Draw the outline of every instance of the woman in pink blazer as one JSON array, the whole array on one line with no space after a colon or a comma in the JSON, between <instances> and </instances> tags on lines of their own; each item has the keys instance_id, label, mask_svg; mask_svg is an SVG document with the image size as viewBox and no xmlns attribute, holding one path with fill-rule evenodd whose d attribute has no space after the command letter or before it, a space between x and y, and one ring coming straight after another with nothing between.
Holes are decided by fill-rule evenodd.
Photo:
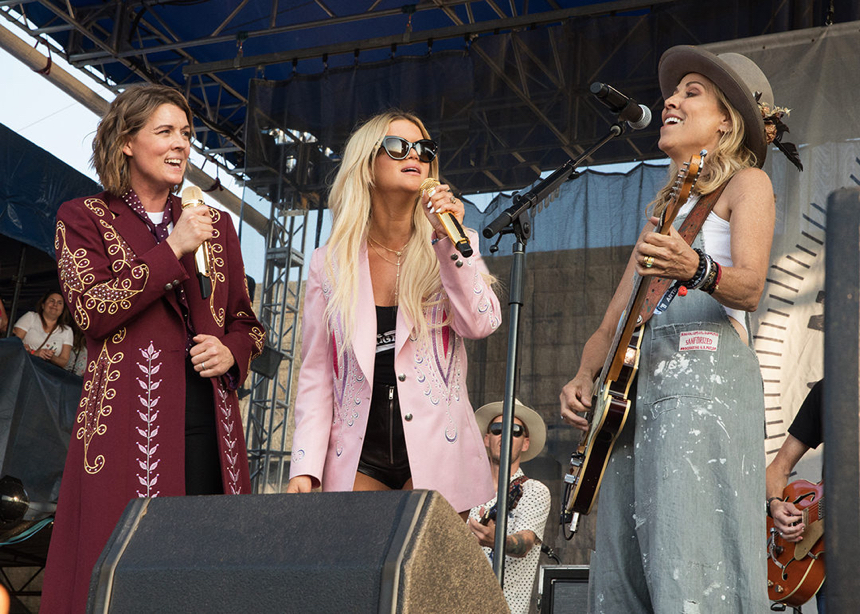
<instances>
[{"instance_id":1,"label":"woman in pink blazer","mask_svg":"<svg viewBox=\"0 0 860 614\"><path fill-rule=\"evenodd\" d=\"M462 223L465 208L445 184L421 192L422 181L438 175L437 146L418 117L394 111L374 116L351 135L328 201L334 218L329 244L313 253L304 304L302 361L295 411L296 420L288 492L307 492L320 485L324 491L428 489L438 490L459 513L492 498L495 491L484 446L466 390L467 360L462 338L484 338L500 326L500 306L491 286L493 281L478 253L464 259L447 237L436 213L450 212Z\"/></svg>"}]
</instances>

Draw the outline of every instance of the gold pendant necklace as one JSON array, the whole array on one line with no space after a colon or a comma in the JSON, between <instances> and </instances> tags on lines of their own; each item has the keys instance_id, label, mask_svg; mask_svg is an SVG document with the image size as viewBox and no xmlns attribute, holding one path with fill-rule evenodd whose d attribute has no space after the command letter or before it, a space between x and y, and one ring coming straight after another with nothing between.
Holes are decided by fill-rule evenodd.
<instances>
[{"instance_id":1,"label":"gold pendant necklace","mask_svg":"<svg viewBox=\"0 0 860 614\"><path fill-rule=\"evenodd\" d=\"M368 238L371 246L380 258L387 262L396 266L396 275L394 293L394 301L395 305L399 304L398 300L399 296L399 283L401 262L401 258L405 250L406 245L398 251L389 248L375 240L368 233ZM396 262L392 261L376 248L377 245L390 252L395 254L397 258Z\"/></svg>"}]
</instances>

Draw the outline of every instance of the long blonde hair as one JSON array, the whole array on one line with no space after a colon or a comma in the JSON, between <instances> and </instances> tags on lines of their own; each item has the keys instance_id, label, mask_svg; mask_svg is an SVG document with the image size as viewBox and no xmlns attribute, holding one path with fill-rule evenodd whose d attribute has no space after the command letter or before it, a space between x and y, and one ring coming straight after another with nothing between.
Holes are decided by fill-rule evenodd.
<instances>
[{"instance_id":1,"label":"long blonde hair","mask_svg":"<svg viewBox=\"0 0 860 614\"><path fill-rule=\"evenodd\" d=\"M730 130L722 134L714 151L709 151L705 159L702 171L694 191L702 196L712 192L728 180L737 172L748 167L755 167L757 162L756 156L745 144L746 126L740 113L734 108L721 90L710 82L706 87L715 94L720 110L728 115L732 125ZM657 194L652 202L648 204L649 209L653 207L653 215L659 217L671 200L671 193L679 168L673 160L669 166L669 177L667 183Z\"/></svg>"},{"instance_id":2,"label":"long blonde hair","mask_svg":"<svg viewBox=\"0 0 860 614\"><path fill-rule=\"evenodd\" d=\"M348 139L342 162L330 190L329 205L333 215L333 225L325 258L326 271L333 284L332 295L327 305L324 316L330 332L335 319L339 317L347 346L351 343L356 327L355 309L358 302L359 253L367 238L371 216L371 193L375 183L374 162L376 155L380 155L380 143L394 120L406 120L418 127L424 138L431 138L422 121L412 114L397 110L390 110L373 117L357 128ZM442 301L442 287L438 261L429 239L433 229L420 207L415 205L412 218L413 231L404 251L399 286L399 306L411 319L420 338L429 333L423 309ZM430 163L429 177L438 177L438 157Z\"/></svg>"}]
</instances>

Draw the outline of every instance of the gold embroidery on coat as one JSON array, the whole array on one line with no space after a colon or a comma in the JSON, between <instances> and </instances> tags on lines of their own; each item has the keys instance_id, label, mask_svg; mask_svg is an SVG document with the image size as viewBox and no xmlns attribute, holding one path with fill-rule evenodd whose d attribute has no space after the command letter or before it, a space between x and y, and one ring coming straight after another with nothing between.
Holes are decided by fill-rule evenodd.
<instances>
[{"instance_id":1,"label":"gold embroidery on coat","mask_svg":"<svg viewBox=\"0 0 860 614\"><path fill-rule=\"evenodd\" d=\"M95 281L86 250L82 248L77 249L74 253L69 249L66 239L66 228L64 222L58 221L55 238L55 248L58 252L58 266L59 276L64 295L74 304L73 316L78 326L83 330L88 330L90 323L88 313L81 308L80 296L86 287Z\"/></svg>"},{"instance_id":2,"label":"gold embroidery on coat","mask_svg":"<svg viewBox=\"0 0 860 614\"><path fill-rule=\"evenodd\" d=\"M219 283L225 282L223 253L224 247L217 241L220 237L220 232L217 228L213 228L213 234L212 239L208 242L208 252L210 264L210 277L212 288L212 292L209 298L210 311L217 326L223 329L225 321L225 309L222 307L216 308L215 304L216 294L216 288ZM217 224L220 219L220 211L210 208L210 213L213 220L213 224Z\"/></svg>"},{"instance_id":3,"label":"gold embroidery on coat","mask_svg":"<svg viewBox=\"0 0 860 614\"><path fill-rule=\"evenodd\" d=\"M107 254L111 259L110 270L116 274L122 274L125 269L129 269L129 277L122 279L114 279L93 285L96 280L87 252L83 247L71 252L66 241L66 229L62 222L58 222L54 248L60 249L58 264L61 282L67 297L74 306L74 319L82 330L87 330L90 325L90 312L94 310L100 314L114 315L121 309L131 309L130 299L144 289L148 280L149 270L148 265L134 262L136 256L128 244L105 218L109 215L111 220L115 217L106 207L105 203L99 199L89 198L84 201L85 206L99 217L98 223L103 229L102 236L107 246Z\"/></svg>"},{"instance_id":4,"label":"gold embroidery on coat","mask_svg":"<svg viewBox=\"0 0 860 614\"><path fill-rule=\"evenodd\" d=\"M253 341L256 349L256 351L252 353L251 358L255 358L261 354L263 349L265 337L265 333L261 327L253 326L250 331L249 334ZM239 315L243 315L243 312L239 312Z\"/></svg>"},{"instance_id":5,"label":"gold embroidery on coat","mask_svg":"<svg viewBox=\"0 0 860 614\"><path fill-rule=\"evenodd\" d=\"M116 394L116 389L109 386L120 378L120 371L114 366L124 358L122 351L111 354L108 345L119 345L124 339L127 330L123 328L104 341L96 361L92 361L89 368L93 374L84 384L84 394L80 402L76 422L81 425L76 434L77 439L83 439L84 447L84 469L89 474L97 474L104 466L106 462L104 455L99 454L90 462L89 449L94 437L104 435L107 431L107 425L101 421L111 415L113 409L110 403Z\"/></svg>"}]
</instances>

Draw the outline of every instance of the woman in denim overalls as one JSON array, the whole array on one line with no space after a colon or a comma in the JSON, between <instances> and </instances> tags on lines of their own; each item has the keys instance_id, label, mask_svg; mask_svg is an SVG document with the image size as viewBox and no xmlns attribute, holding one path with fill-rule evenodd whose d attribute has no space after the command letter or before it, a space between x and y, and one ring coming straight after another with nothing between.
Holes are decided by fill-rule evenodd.
<instances>
[{"instance_id":1,"label":"woman in denim overalls","mask_svg":"<svg viewBox=\"0 0 860 614\"><path fill-rule=\"evenodd\" d=\"M599 373L632 290L634 274L675 279L690 288L686 296L677 296L661 314L652 316L645 327L632 411L613 451L600 490L596 548L591 560L590 612L707 614L767 611L764 500L764 398L758 363L750 342L748 312L756 310L765 282L775 218L774 196L769 178L760 168L785 110L774 106L770 85L761 70L749 59L737 54L716 55L695 47L682 46L669 49L660 60L659 77L664 99L659 146L672 160L671 179L682 164L702 150L709 151L693 197L677 216L676 229L697 200L725 186L691 246L673 228L668 236L653 232L659 219L652 217L641 234L602 324L585 345L579 370L561 393L561 416L567 423L584 430L588 423L580 414L591 406L592 383ZM672 181L656 196L651 213L657 217L671 199Z\"/></svg>"}]
</instances>

